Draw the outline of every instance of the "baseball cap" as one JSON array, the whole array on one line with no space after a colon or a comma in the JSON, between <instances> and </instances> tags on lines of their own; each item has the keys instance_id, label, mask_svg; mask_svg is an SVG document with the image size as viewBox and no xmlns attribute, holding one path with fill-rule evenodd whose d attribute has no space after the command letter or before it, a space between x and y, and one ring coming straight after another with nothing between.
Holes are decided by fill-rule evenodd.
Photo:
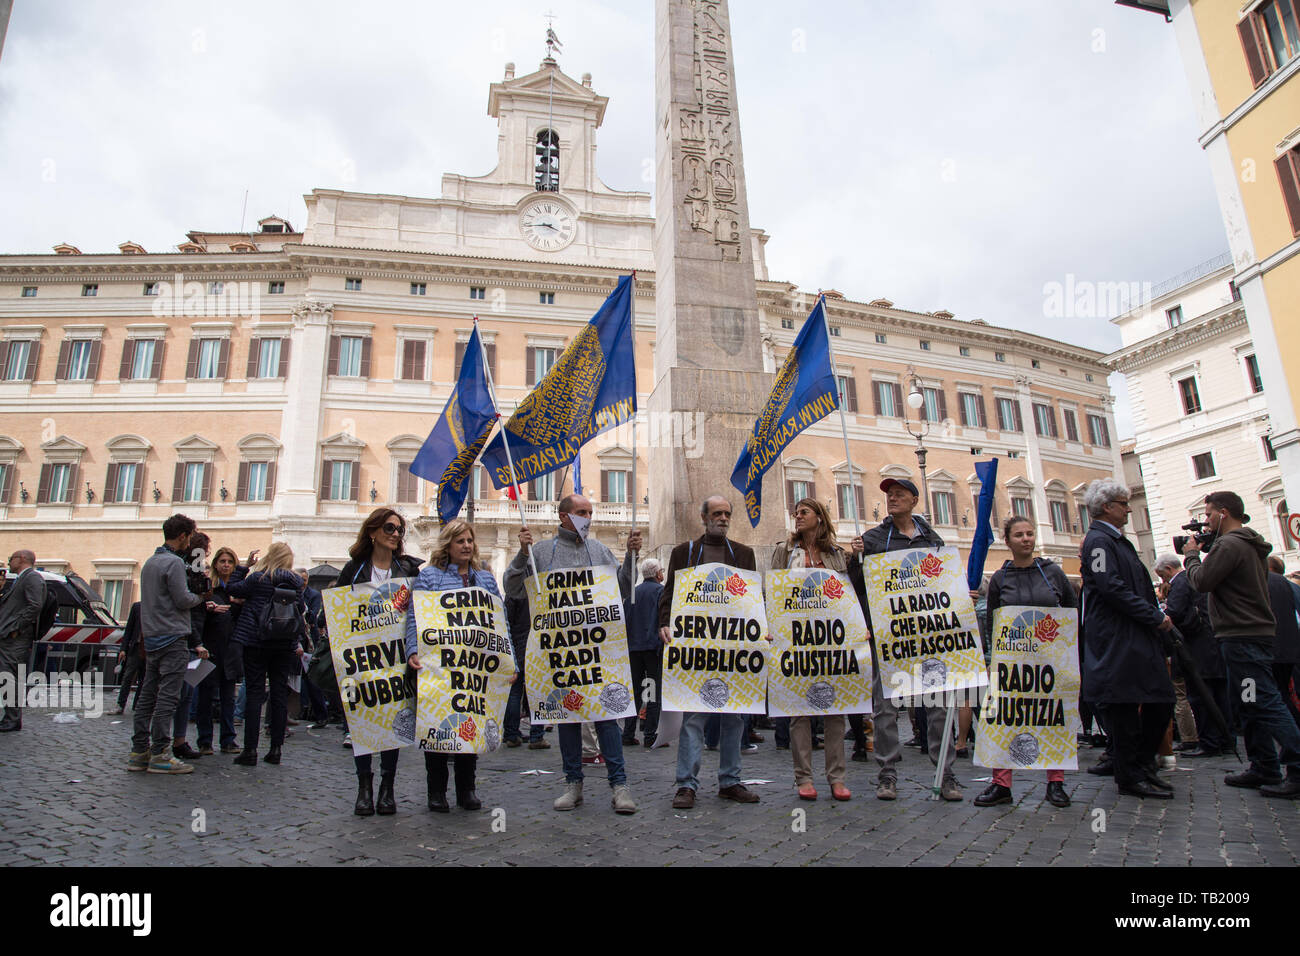
<instances>
[{"instance_id":1,"label":"baseball cap","mask_svg":"<svg viewBox=\"0 0 1300 956\"><path fill-rule=\"evenodd\" d=\"M918 490L915 484L908 479L885 478L879 485L881 491L887 493L893 486L900 486L908 491L915 496L919 496Z\"/></svg>"}]
</instances>

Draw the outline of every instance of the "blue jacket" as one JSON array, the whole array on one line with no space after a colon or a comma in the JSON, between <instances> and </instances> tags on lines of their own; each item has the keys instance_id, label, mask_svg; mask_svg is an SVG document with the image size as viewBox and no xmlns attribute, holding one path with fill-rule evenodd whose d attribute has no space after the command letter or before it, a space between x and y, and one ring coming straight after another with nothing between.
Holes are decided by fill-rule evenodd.
<instances>
[{"instance_id":1,"label":"blue jacket","mask_svg":"<svg viewBox=\"0 0 1300 956\"><path fill-rule=\"evenodd\" d=\"M629 652L659 651L663 646L659 636L658 619L658 606L663 587L659 581L647 579L636 587L636 603L624 602L624 608Z\"/></svg>"},{"instance_id":2,"label":"blue jacket","mask_svg":"<svg viewBox=\"0 0 1300 956\"><path fill-rule=\"evenodd\" d=\"M435 591L452 590L467 587L464 580L456 569L451 567L440 568L431 564L421 570L412 587L412 591ZM500 599L501 595L494 577L490 571L481 568L476 570L471 569L469 586L482 588L491 592ZM417 630L414 609L414 600L412 600L412 610L407 614L405 641L407 658L418 652Z\"/></svg>"},{"instance_id":3,"label":"blue jacket","mask_svg":"<svg viewBox=\"0 0 1300 956\"><path fill-rule=\"evenodd\" d=\"M301 577L289 570L279 569L268 576L263 572L253 572L241 581L229 583L226 589L229 596L245 599L232 640L242 645L256 645L261 643L261 636L258 632L258 624L262 610L271 599L276 588L292 589L297 593L296 609L303 618L305 629L307 609L302 596L304 588ZM299 640L294 646L302 646Z\"/></svg>"}]
</instances>

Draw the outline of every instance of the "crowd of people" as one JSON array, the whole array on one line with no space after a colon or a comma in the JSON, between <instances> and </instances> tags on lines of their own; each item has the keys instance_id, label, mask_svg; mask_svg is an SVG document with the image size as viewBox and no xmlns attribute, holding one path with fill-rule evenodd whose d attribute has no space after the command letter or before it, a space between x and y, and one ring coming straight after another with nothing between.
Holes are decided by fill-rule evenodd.
<instances>
[{"instance_id":1,"label":"crowd of people","mask_svg":"<svg viewBox=\"0 0 1300 956\"><path fill-rule=\"evenodd\" d=\"M1183 554L1160 556L1151 576L1123 531L1130 512L1127 487L1110 479L1091 483L1083 499L1092 522L1080 550L1080 586L1038 552L1033 519L1012 515L1000 530L1011 556L973 592L987 659L993 614L1004 606L1080 608L1081 744L1106 748L1089 773L1113 776L1120 795L1171 800L1176 790L1159 772L1177 761L1233 753L1241 735L1250 764L1224 781L1274 797L1300 797L1300 725L1295 676L1300 660L1300 574L1288 577L1232 491L1206 496L1208 535L1188 537ZM555 534L538 540L525 528L501 582L481 563L473 525L459 518L443 526L427 562L405 551L407 524L398 511L379 507L365 519L334 587L411 579L413 592L480 587L502 598L519 675L510 689L502 735L504 746L549 749L543 724L522 721L528 705L522 673L531 627L524 584L531 572L598 566L615 568L623 599L636 714L626 719L557 725L564 783L553 809L570 812L583 804L584 765L604 765L614 812L630 815L638 809L627 780L625 748L678 745L672 808L689 811L696 803L703 751L718 752L718 798L750 805L760 798L742 782L741 761L773 731L777 748L790 751L797 797L816 801L812 752L821 748L831 798L848 801L846 746L853 761L876 760L876 798L897 800L901 710L912 724L912 740L936 765L943 800L965 799L955 766L968 756L975 707L963 707L953 722L943 706L909 707L883 690L873 641L872 713L770 719L760 714L661 713L660 684L675 580L681 570L713 562L751 571L759 565L754 550L730 536L731 504L715 495L701 503L702 535L673 547L666 567L651 557L636 565L643 541L633 530L622 562L589 534L593 504L580 494L562 500ZM339 723L344 746L351 744L329 649L323 602L283 541L240 559L232 549L213 545L192 519L177 513L163 523L163 542L142 566L140 600L130 610L122 646L118 714L135 688L133 735L125 769L156 774L193 773L196 759L225 753L245 768L258 765L263 706L268 704L266 764L280 764L290 727L305 719L318 729ZM793 508L794 530L770 555L771 568L823 568L848 577L870 628L863 559L894 551L943 548L945 542L917 512L918 489L908 480L886 479L887 518L841 547L825 504L805 497ZM30 551L16 551L0 602L0 667L15 673L36 640L44 587ZM458 808L477 811L476 755L424 753L428 810L449 813L448 783ZM373 754L355 754L356 815L393 814L399 748L379 752L379 789L374 793ZM1014 802L1011 767L996 768L974 805L985 807ZM1044 799L1054 807L1069 806L1064 769L1047 770ZM408 667L419 670L414 614L409 614L405 640ZM6 707L0 732L21 728L21 710ZM297 690L302 709L294 720L287 711L291 690Z\"/></svg>"}]
</instances>

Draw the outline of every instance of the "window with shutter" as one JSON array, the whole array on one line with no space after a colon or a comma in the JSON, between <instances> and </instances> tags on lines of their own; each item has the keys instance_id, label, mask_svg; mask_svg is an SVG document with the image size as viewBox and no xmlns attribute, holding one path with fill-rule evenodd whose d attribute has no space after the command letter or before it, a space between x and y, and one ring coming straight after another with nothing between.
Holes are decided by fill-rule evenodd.
<instances>
[{"instance_id":1,"label":"window with shutter","mask_svg":"<svg viewBox=\"0 0 1300 956\"><path fill-rule=\"evenodd\" d=\"M425 381L426 352L426 343L421 340L404 340L403 346L402 379L409 381Z\"/></svg>"},{"instance_id":2,"label":"window with shutter","mask_svg":"<svg viewBox=\"0 0 1300 956\"><path fill-rule=\"evenodd\" d=\"M103 490L103 501L105 504L117 502L117 480L120 467L118 463L108 463L107 470Z\"/></svg>"},{"instance_id":3,"label":"window with shutter","mask_svg":"<svg viewBox=\"0 0 1300 956\"><path fill-rule=\"evenodd\" d=\"M165 346L165 341L161 339L152 341L152 360L149 371L148 377L156 381L160 380L162 371Z\"/></svg>"},{"instance_id":4,"label":"window with shutter","mask_svg":"<svg viewBox=\"0 0 1300 956\"><path fill-rule=\"evenodd\" d=\"M0 463L0 504L9 504L11 501L11 492L13 483L12 478L14 469L13 465L5 463Z\"/></svg>"},{"instance_id":5,"label":"window with shutter","mask_svg":"<svg viewBox=\"0 0 1300 956\"><path fill-rule=\"evenodd\" d=\"M1274 161L1293 235L1300 236L1300 145Z\"/></svg>"},{"instance_id":6,"label":"window with shutter","mask_svg":"<svg viewBox=\"0 0 1300 956\"><path fill-rule=\"evenodd\" d=\"M1261 85L1271 72L1271 66L1268 61L1264 46L1259 35L1259 26L1255 16L1249 15L1238 24L1238 30L1253 85L1257 87Z\"/></svg>"},{"instance_id":7,"label":"window with shutter","mask_svg":"<svg viewBox=\"0 0 1300 956\"><path fill-rule=\"evenodd\" d=\"M339 366L341 346L341 337L337 335L330 335L329 350L327 360L327 374L331 376L335 376L339 374Z\"/></svg>"},{"instance_id":8,"label":"window with shutter","mask_svg":"<svg viewBox=\"0 0 1300 956\"><path fill-rule=\"evenodd\" d=\"M67 380L69 363L70 359L72 342L66 339L61 343L56 365L56 380L61 381Z\"/></svg>"},{"instance_id":9,"label":"window with shutter","mask_svg":"<svg viewBox=\"0 0 1300 956\"><path fill-rule=\"evenodd\" d=\"M1067 440L1073 442L1079 442L1079 437L1075 413L1069 409L1063 409L1063 414Z\"/></svg>"},{"instance_id":10,"label":"window with shutter","mask_svg":"<svg viewBox=\"0 0 1300 956\"><path fill-rule=\"evenodd\" d=\"M238 468L237 475L236 502L248 501L248 484L249 462L240 462Z\"/></svg>"},{"instance_id":11,"label":"window with shutter","mask_svg":"<svg viewBox=\"0 0 1300 956\"><path fill-rule=\"evenodd\" d=\"M361 339L361 345L360 368L358 373L361 378L370 378L372 341L369 337Z\"/></svg>"}]
</instances>

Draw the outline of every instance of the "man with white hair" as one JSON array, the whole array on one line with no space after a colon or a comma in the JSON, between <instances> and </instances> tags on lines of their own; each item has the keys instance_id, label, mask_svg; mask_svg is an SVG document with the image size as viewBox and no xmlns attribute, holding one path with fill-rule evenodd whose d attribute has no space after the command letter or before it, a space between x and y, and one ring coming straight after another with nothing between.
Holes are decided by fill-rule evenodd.
<instances>
[{"instance_id":1,"label":"man with white hair","mask_svg":"<svg viewBox=\"0 0 1300 956\"><path fill-rule=\"evenodd\" d=\"M662 669L663 645L658 633L658 605L665 575L664 567L657 559L648 558L639 564L643 580L635 589L635 603L624 602L624 607L632 682L636 689L638 714L626 719L622 739L625 746L636 746L638 742L635 736L639 718L644 736L644 748L653 748L656 739L660 712L659 691Z\"/></svg>"},{"instance_id":2,"label":"man with white hair","mask_svg":"<svg viewBox=\"0 0 1300 956\"><path fill-rule=\"evenodd\" d=\"M1187 653L1222 715L1230 714L1224 664L1216 639L1209 623L1207 596L1199 593L1193 588L1178 556L1172 553L1161 556L1156 562L1155 572L1168 587L1165 610L1182 637ZM1209 703L1197 692L1195 683L1178 678L1174 682L1175 690L1179 695L1175 715L1181 739L1187 745L1176 751L1185 757L1199 758L1215 756L1231 748L1232 743L1214 723L1208 719ZM1180 710L1185 700L1194 723L1190 730L1185 726ZM1185 691L1179 686L1186 684Z\"/></svg>"},{"instance_id":3,"label":"man with white hair","mask_svg":"<svg viewBox=\"0 0 1300 956\"><path fill-rule=\"evenodd\" d=\"M1114 774L1120 794L1171 800L1173 788L1160 779L1155 768L1155 755L1172 717L1175 695L1168 671L1160 632L1169 632L1174 624L1159 607L1150 577L1132 544L1121 531L1131 513L1128 488L1113 479L1095 479L1085 491L1084 503L1092 520L1080 552L1083 600L1084 667L1082 677L1082 696L1101 709L1112 741Z\"/></svg>"}]
</instances>

